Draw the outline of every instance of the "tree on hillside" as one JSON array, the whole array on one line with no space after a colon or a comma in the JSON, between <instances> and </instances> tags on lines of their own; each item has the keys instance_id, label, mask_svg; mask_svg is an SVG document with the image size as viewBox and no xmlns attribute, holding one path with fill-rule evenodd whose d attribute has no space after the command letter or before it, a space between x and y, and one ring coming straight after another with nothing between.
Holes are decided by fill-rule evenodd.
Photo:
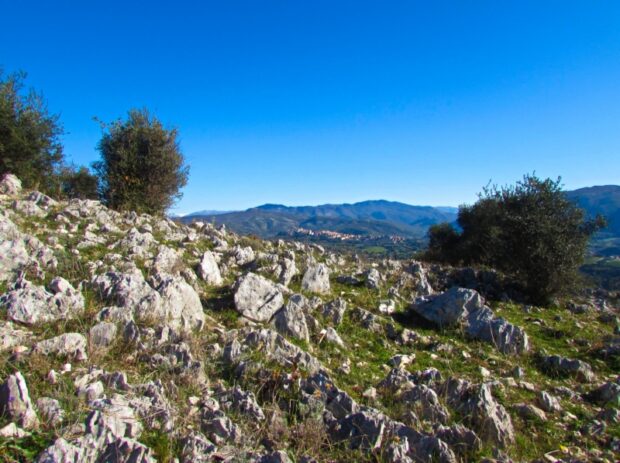
<instances>
[{"instance_id":1,"label":"tree on hillside","mask_svg":"<svg viewBox=\"0 0 620 463\"><path fill-rule=\"evenodd\" d=\"M540 179L533 175L527 175L515 185L499 188L495 186L485 188L474 205L460 207L457 220L460 231L447 224L431 228L429 235L429 247L426 255L429 259L457 264L490 266L506 273L514 278L534 302L545 303L552 297L569 289L576 279L578 268L583 262L589 238L596 231L605 226L605 220L600 216L593 220L585 220L584 211L568 199L562 190L560 180Z\"/></svg>"},{"instance_id":2,"label":"tree on hillside","mask_svg":"<svg viewBox=\"0 0 620 463\"><path fill-rule=\"evenodd\" d=\"M63 130L58 121L58 116L49 113L43 96L33 90L25 90L24 85L25 73L16 73L5 76L0 68L0 177L8 172L17 175L27 188L36 188L50 193L57 185L56 171L63 161L63 152L60 140Z\"/></svg>"},{"instance_id":3,"label":"tree on hillside","mask_svg":"<svg viewBox=\"0 0 620 463\"><path fill-rule=\"evenodd\" d=\"M60 182L61 194L66 197L71 199L75 198L82 199L99 199L98 188L98 179L84 166L78 168L71 166L62 168L59 176Z\"/></svg>"},{"instance_id":4,"label":"tree on hillside","mask_svg":"<svg viewBox=\"0 0 620 463\"><path fill-rule=\"evenodd\" d=\"M177 129L166 129L159 120L149 114L146 109L133 109L129 111L127 121L119 120L109 124L102 124L104 134L98 145L102 159L92 165L100 178L100 193L103 200L109 207L120 210L132 210L154 214L161 214L181 197L180 189L187 184L189 169L186 165L177 140L178 134Z\"/></svg>"}]
</instances>

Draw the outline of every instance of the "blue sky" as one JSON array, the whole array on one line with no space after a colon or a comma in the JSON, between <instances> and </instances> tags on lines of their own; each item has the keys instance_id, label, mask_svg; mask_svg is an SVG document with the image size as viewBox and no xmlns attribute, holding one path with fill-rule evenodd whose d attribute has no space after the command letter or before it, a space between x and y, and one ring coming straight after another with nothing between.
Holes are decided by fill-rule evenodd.
<instances>
[{"instance_id":1,"label":"blue sky","mask_svg":"<svg viewBox=\"0 0 620 463\"><path fill-rule=\"evenodd\" d=\"M28 83L45 94L50 111L61 114L67 158L80 165L97 160L96 144L102 134L93 116L108 121L124 116L131 107L148 107L167 125L179 128L182 148L192 172L177 213L206 209L241 209L268 202L292 205L349 202L382 198L415 204L452 205L473 201L486 182L511 183L534 170L539 176L562 177L566 188L620 183L620 3L616 1L327 1L118 2L0 0L3 19L0 29L0 65L7 71L28 71Z\"/></svg>"}]
</instances>

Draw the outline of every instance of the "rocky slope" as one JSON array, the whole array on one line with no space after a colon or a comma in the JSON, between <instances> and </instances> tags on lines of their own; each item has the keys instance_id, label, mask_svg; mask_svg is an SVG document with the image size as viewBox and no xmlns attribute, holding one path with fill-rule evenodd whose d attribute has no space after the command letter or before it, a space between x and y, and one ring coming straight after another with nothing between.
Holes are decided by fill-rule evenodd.
<instances>
[{"instance_id":1,"label":"rocky slope","mask_svg":"<svg viewBox=\"0 0 620 463\"><path fill-rule=\"evenodd\" d=\"M412 261L370 262L294 242L270 242L241 237L200 222L187 227L166 219L109 210L95 201L58 202L40 193L23 191L18 179L8 176L0 184L0 461L73 462L326 462L593 461L613 461L620 458L620 394L617 301L602 293L558 307L540 308L512 302L500 276L488 271L431 267Z\"/></svg>"}]
</instances>

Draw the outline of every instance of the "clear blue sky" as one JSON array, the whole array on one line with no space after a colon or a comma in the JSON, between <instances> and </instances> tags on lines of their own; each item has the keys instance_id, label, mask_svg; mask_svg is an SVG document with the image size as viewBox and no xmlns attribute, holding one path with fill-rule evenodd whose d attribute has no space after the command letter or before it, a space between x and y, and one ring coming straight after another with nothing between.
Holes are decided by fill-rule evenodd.
<instances>
[{"instance_id":1,"label":"clear blue sky","mask_svg":"<svg viewBox=\"0 0 620 463\"><path fill-rule=\"evenodd\" d=\"M3 18L0 30L0 63L6 71L26 70L30 84L44 93L51 111L59 113L67 133L63 139L69 160L88 165L99 157L95 147L101 133L92 116L108 121L125 115L128 108L147 106L166 124L180 129L182 148L192 172L177 213L205 209L241 209L272 201L292 205L346 202L383 198L415 204L450 205L473 201L486 182L510 183L535 170L539 176L562 177L567 189L597 184L620 183L620 2L616 1L321 1L223 1L129 2L0 0Z\"/></svg>"}]
</instances>

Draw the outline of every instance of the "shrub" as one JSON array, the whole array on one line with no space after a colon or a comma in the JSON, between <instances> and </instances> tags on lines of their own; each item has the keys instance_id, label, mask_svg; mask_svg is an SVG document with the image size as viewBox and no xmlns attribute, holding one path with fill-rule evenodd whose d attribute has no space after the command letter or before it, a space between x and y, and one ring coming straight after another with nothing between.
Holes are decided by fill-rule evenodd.
<instances>
[{"instance_id":1,"label":"shrub","mask_svg":"<svg viewBox=\"0 0 620 463\"><path fill-rule=\"evenodd\" d=\"M0 69L0 178L6 173L11 173L19 177L26 187L38 189L50 193L57 187L57 170L64 158L60 140L63 130L58 121L58 116L50 114L42 95L33 90L25 91L24 86L25 73L15 73L4 77Z\"/></svg>"},{"instance_id":2,"label":"shrub","mask_svg":"<svg viewBox=\"0 0 620 463\"><path fill-rule=\"evenodd\" d=\"M60 177L60 184L62 192L62 195L68 198L89 199L98 199L98 178L90 172L86 167L77 168L72 166L70 167L65 167L61 170Z\"/></svg>"},{"instance_id":3,"label":"shrub","mask_svg":"<svg viewBox=\"0 0 620 463\"><path fill-rule=\"evenodd\" d=\"M100 193L103 200L109 207L120 210L132 210L154 214L161 214L181 197L180 189L187 184L188 167L184 165L184 159L177 140L178 133L176 129L167 129L145 109L137 110L132 108L129 112L127 121L118 120L110 124L102 124L104 134L98 145L102 159L93 165L100 179Z\"/></svg>"},{"instance_id":4,"label":"shrub","mask_svg":"<svg viewBox=\"0 0 620 463\"><path fill-rule=\"evenodd\" d=\"M426 258L456 264L490 266L504 272L514 278L533 302L546 303L554 296L564 292L575 283L579 266L583 263L589 237L596 231L605 226L605 220L600 216L593 220L585 220L583 210L566 198L559 179L555 181L548 179L542 180L533 175L527 175L515 185L501 188L495 186L485 188L474 205L459 207L458 220L459 232L447 223L431 228L429 235L429 245Z\"/></svg>"}]
</instances>

